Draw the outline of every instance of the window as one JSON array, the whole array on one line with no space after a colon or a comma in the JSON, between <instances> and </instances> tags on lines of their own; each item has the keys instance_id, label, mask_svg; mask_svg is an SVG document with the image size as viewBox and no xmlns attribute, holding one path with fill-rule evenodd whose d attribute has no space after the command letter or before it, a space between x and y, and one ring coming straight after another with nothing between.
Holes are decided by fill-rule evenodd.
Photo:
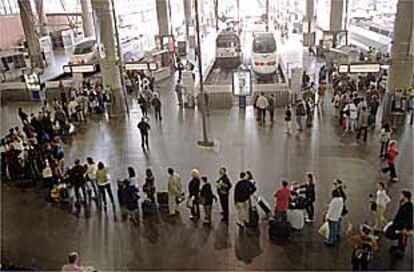
<instances>
[{"instance_id":1,"label":"window","mask_svg":"<svg viewBox=\"0 0 414 272\"><path fill-rule=\"evenodd\" d=\"M271 53L275 51L276 51L276 44L273 35L259 35L261 36L257 36L254 40L253 47L253 52L258 53Z\"/></svg>"}]
</instances>

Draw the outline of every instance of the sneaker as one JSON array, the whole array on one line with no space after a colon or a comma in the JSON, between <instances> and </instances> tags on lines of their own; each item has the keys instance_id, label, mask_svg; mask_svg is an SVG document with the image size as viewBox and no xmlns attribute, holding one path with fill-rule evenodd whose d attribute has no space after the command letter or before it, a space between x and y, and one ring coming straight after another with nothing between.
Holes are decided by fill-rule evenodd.
<instances>
[{"instance_id":1,"label":"sneaker","mask_svg":"<svg viewBox=\"0 0 414 272\"><path fill-rule=\"evenodd\" d=\"M391 178L390 181L391 182L398 182L398 178L396 176L395 178Z\"/></svg>"},{"instance_id":2,"label":"sneaker","mask_svg":"<svg viewBox=\"0 0 414 272\"><path fill-rule=\"evenodd\" d=\"M305 222L308 223L312 223L313 221L313 219L307 219L309 218L305 219Z\"/></svg>"}]
</instances>

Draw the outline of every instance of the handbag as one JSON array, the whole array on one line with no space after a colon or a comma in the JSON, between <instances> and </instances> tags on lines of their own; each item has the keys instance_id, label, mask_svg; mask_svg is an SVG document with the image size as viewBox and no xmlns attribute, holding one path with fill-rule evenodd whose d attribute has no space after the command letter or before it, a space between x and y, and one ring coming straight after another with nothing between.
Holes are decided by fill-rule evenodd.
<instances>
[{"instance_id":1,"label":"handbag","mask_svg":"<svg viewBox=\"0 0 414 272\"><path fill-rule=\"evenodd\" d=\"M326 223L325 221L319 229L318 232L323 238L327 240L329 236L329 224L327 220Z\"/></svg>"},{"instance_id":2,"label":"handbag","mask_svg":"<svg viewBox=\"0 0 414 272\"><path fill-rule=\"evenodd\" d=\"M178 204L182 203L185 199L185 197L184 193L182 193L176 197L176 203Z\"/></svg>"}]
</instances>

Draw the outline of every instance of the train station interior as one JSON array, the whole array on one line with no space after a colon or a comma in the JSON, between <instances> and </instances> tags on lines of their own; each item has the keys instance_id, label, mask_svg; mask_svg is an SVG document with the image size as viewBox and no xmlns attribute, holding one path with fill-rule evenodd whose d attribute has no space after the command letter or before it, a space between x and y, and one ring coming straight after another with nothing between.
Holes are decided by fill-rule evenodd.
<instances>
[{"instance_id":1,"label":"train station interior","mask_svg":"<svg viewBox=\"0 0 414 272\"><path fill-rule=\"evenodd\" d=\"M370 270L385 271L413 271L414 113L414 0L0 0L0 74L1 258L0 269L6 271L66 271L215 270L332 271Z\"/></svg>"}]
</instances>

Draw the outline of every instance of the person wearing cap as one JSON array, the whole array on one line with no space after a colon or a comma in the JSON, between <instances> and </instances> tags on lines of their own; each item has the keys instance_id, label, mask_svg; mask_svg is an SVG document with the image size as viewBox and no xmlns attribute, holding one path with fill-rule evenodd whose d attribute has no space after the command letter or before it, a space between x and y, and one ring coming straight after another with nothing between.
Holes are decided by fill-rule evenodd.
<instances>
[{"instance_id":1,"label":"person wearing cap","mask_svg":"<svg viewBox=\"0 0 414 272\"><path fill-rule=\"evenodd\" d=\"M346 231L346 235L348 243L353 247L353 251L351 260L352 264L352 269L355 271L363 270L367 270L370 262L372 261L373 256L373 252L378 250L378 246L377 242L372 235L373 231L371 227L365 224L360 225L359 234L352 234L352 224L348 223L348 226Z\"/></svg>"},{"instance_id":2,"label":"person wearing cap","mask_svg":"<svg viewBox=\"0 0 414 272\"><path fill-rule=\"evenodd\" d=\"M78 254L77 252L73 252L69 254L68 259L68 264L65 264L62 268L62 272L83 272L84 270L78 264Z\"/></svg>"},{"instance_id":3,"label":"person wearing cap","mask_svg":"<svg viewBox=\"0 0 414 272\"><path fill-rule=\"evenodd\" d=\"M408 232L413 230L413 205L411 201L411 191L402 190L400 194L400 203L399 208L390 226L386 227L385 232L386 237L392 240L398 240L398 246L391 246L390 251L391 253L395 253L400 256L404 255L405 248L407 244Z\"/></svg>"}]
</instances>

